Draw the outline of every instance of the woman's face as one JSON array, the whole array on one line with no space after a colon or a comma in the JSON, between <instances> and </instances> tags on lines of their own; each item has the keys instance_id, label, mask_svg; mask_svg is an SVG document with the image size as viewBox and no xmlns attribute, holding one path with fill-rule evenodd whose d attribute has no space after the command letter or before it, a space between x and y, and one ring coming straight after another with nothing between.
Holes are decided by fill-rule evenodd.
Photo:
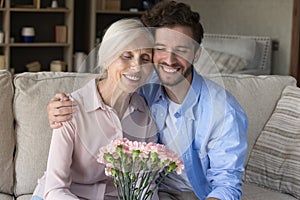
<instances>
[{"instance_id":1,"label":"woman's face","mask_svg":"<svg viewBox=\"0 0 300 200\"><path fill-rule=\"evenodd\" d=\"M131 93L135 91L144 84L147 78L153 69L152 58L152 49L148 48L146 49L126 50L116 59L110 64L107 70L108 75L106 79L111 82L112 86L116 86L125 92Z\"/></svg>"}]
</instances>

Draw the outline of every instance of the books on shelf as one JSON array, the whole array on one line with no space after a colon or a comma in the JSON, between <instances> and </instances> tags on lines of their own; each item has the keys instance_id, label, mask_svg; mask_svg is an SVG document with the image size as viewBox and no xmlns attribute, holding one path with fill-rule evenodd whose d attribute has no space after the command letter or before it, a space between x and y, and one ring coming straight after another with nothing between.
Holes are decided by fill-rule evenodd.
<instances>
[{"instance_id":1,"label":"books on shelf","mask_svg":"<svg viewBox=\"0 0 300 200\"><path fill-rule=\"evenodd\" d=\"M41 65L39 61L33 61L33 62L26 64L26 67L29 72L37 72L41 71Z\"/></svg>"},{"instance_id":2,"label":"books on shelf","mask_svg":"<svg viewBox=\"0 0 300 200\"><path fill-rule=\"evenodd\" d=\"M58 43L66 43L67 41L67 26L63 25L59 25L55 26L55 42Z\"/></svg>"},{"instance_id":3,"label":"books on shelf","mask_svg":"<svg viewBox=\"0 0 300 200\"><path fill-rule=\"evenodd\" d=\"M33 0L33 4L35 8L40 9L40 0Z\"/></svg>"},{"instance_id":4,"label":"books on shelf","mask_svg":"<svg viewBox=\"0 0 300 200\"><path fill-rule=\"evenodd\" d=\"M6 69L5 64L5 56L4 55L0 55L0 70Z\"/></svg>"}]
</instances>

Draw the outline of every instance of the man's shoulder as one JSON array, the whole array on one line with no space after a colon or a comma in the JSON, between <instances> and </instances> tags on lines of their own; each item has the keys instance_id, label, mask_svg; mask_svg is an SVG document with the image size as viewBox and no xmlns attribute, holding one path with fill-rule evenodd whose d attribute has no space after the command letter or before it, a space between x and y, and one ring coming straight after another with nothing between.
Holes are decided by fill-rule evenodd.
<instances>
[{"instance_id":1,"label":"man's shoulder","mask_svg":"<svg viewBox=\"0 0 300 200\"><path fill-rule=\"evenodd\" d=\"M203 98L207 98L211 99L211 102L216 105L217 104L222 104L232 108L233 109L241 109L241 107L239 103L235 97L226 89L224 82L220 79L221 81L216 82L209 77L207 77L201 76L201 77L203 81L203 85L202 89L201 94Z\"/></svg>"}]
</instances>

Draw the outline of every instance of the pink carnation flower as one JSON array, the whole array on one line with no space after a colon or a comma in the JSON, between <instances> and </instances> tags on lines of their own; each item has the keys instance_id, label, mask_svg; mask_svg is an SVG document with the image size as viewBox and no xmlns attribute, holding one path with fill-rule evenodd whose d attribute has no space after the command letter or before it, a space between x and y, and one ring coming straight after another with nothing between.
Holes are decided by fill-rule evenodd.
<instances>
[{"instance_id":1,"label":"pink carnation flower","mask_svg":"<svg viewBox=\"0 0 300 200\"><path fill-rule=\"evenodd\" d=\"M174 171L178 174L181 174L184 167L183 163L175 153L161 144L130 141L126 138L119 138L112 141L106 146L100 148L97 162L105 165L105 175L114 177L114 184L118 190L122 193L123 199L128 199L126 195L138 197L136 199L146 199L152 196L153 192L152 189L156 189L157 185L153 188L149 187L150 185L161 181L163 176L167 176L170 172ZM162 172L165 168L169 170ZM159 177L158 173L162 173ZM158 176L160 179L156 179Z\"/></svg>"}]
</instances>

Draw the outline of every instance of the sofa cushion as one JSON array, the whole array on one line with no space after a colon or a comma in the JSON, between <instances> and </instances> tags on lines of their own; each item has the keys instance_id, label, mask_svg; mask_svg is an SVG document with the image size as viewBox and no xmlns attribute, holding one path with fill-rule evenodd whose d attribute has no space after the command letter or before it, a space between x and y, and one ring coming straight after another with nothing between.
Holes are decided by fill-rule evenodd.
<instances>
[{"instance_id":1,"label":"sofa cushion","mask_svg":"<svg viewBox=\"0 0 300 200\"><path fill-rule=\"evenodd\" d=\"M1 194L0 192L0 199L3 200L14 200L14 197L10 195L5 194Z\"/></svg>"},{"instance_id":2,"label":"sofa cushion","mask_svg":"<svg viewBox=\"0 0 300 200\"><path fill-rule=\"evenodd\" d=\"M265 124L271 115L281 94L283 89L288 85L296 86L296 81L293 77L289 76L278 76L274 75L270 76L263 76L243 75L229 74L227 75L208 75L207 77L223 86L230 92L234 95L245 111L248 117L249 122L248 133L248 143L247 160L254 144L254 143L261 132Z\"/></svg>"},{"instance_id":3,"label":"sofa cushion","mask_svg":"<svg viewBox=\"0 0 300 200\"><path fill-rule=\"evenodd\" d=\"M246 174L246 181L255 183L263 186L269 188L290 194L300 199L300 122L300 88L290 86L285 88L272 116L265 126L262 132L254 146L250 156Z\"/></svg>"},{"instance_id":4,"label":"sofa cushion","mask_svg":"<svg viewBox=\"0 0 300 200\"><path fill-rule=\"evenodd\" d=\"M13 174L14 170L13 159L13 154L15 146L14 136L13 123L13 112L12 108L13 98L13 93L12 76L8 71L4 70L0 70L0 92L1 96L0 113L0 192L11 194L13 193Z\"/></svg>"},{"instance_id":5,"label":"sofa cushion","mask_svg":"<svg viewBox=\"0 0 300 200\"><path fill-rule=\"evenodd\" d=\"M53 97L55 93L62 92L70 92L80 87L96 75L88 74L55 72L40 72L38 73L24 73L17 75L14 80L15 88L14 106L16 123L15 128L17 138L15 162L15 169L16 177L15 192L16 196L32 193L37 183L38 178L42 176L45 170L52 131L48 123L46 107L49 100Z\"/></svg>"},{"instance_id":6,"label":"sofa cushion","mask_svg":"<svg viewBox=\"0 0 300 200\"><path fill-rule=\"evenodd\" d=\"M32 195L30 194L24 194L26 195L22 195L16 198L16 200L31 200Z\"/></svg>"},{"instance_id":7,"label":"sofa cushion","mask_svg":"<svg viewBox=\"0 0 300 200\"><path fill-rule=\"evenodd\" d=\"M277 191L272 190L253 184L247 183L242 186L243 194L241 200L297 200L296 198L290 195L281 193Z\"/></svg>"}]
</instances>

